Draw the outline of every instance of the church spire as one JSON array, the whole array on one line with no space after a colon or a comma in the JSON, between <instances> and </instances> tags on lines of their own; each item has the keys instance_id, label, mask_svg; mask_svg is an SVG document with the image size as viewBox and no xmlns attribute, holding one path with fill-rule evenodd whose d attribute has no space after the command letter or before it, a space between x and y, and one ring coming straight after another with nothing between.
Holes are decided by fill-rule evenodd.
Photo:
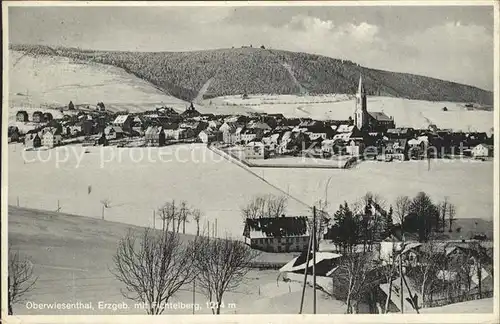
<instances>
[{"instance_id":1,"label":"church spire","mask_svg":"<svg viewBox=\"0 0 500 324\"><path fill-rule=\"evenodd\" d=\"M358 91L358 95L366 94L365 93L365 91L362 80L362 75L360 74L359 80Z\"/></svg>"},{"instance_id":2,"label":"church spire","mask_svg":"<svg viewBox=\"0 0 500 324\"><path fill-rule=\"evenodd\" d=\"M356 95L356 104L355 109L354 120L356 127L360 130L362 130L366 124L368 120L367 117L367 103L365 90L363 84L362 77L360 74L358 89L358 91Z\"/></svg>"}]
</instances>

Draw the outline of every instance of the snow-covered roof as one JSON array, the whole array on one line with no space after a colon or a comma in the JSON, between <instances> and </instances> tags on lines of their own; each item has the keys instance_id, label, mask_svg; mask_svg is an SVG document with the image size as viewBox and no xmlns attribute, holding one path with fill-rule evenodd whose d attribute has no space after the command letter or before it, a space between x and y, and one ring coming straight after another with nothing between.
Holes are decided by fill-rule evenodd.
<instances>
[{"instance_id":1,"label":"snow-covered roof","mask_svg":"<svg viewBox=\"0 0 500 324\"><path fill-rule=\"evenodd\" d=\"M348 132L350 133L343 133L335 134L333 138L333 140L348 140L350 137L352 133Z\"/></svg>"},{"instance_id":2,"label":"snow-covered roof","mask_svg":"<svg viewBox=\"0 0 500 324\"><path fill-rule=\"evenodd\" d=\"M149 126L145 132L145 134L146 136L151 135L156 135L160 133L164 130L163 129L161 126Z\"/></svg>"},{"instance_id":3,"label":"snow-covered roof","mask_svg":"<svg viewBox=\"0 0 500 324\"><path fill-rule=\"evenodd\" d=\"M290 261L278 270L281 272L292 272L302 270L306 268L306 264L305 261L299 264L295 264L300 257L296 257ZM316 265L321 262L325 260L330 260L339 258L343 255L339 254L330 252L316 252ZM311 267L313 264L312 258L310 258L307 264L307 268ZM332 273L337 267L333 267L327 274L328 275Z\"/></svg>"},{"instance_id":4,"label":"snow-covered roof","mask_svg":"<svg viewBox=\"0 0 500 324\"><path fill-rule=\"evenodd\" d=\"M130 115L120 115L118 116L117 116L113 123L117 124L121 124L125 123L125 122L129 116Z\"/></svg>"},{"instance_id":5,"label":"snow-covered roof","mask_svg":"<svg viewBox=\"0 0 500 324\"><path fill-rule=\"evenodd\" d=\"M410 139L408 142L409 145L418 145L422 142L416 139Z\"/></svg>"},{"instance_id":6,"label":"snow-covered roof","mask_svg":"<svg viewBox=\"0 0 500 324\"><path fill-rule=\"evenodd\" d=\"M254 142L250 142L245 146L250 147L254 147L258 146L260 147L265 146L265 144L261 142L255 141Z\"/></svg>"},{"instance_id":7,"label":"snow-covered roof","mask_svg":"<svg viewBox=\"0 0 500 324\"><path fill-rule=\"evenodd\" d=\"M342 124L341 125L340 124L336 130L338 133L345 133L352 132L354 128L354 125Z\"/></svg>"},{"instance_id":8,"label":"snow-covered roof","mask_svg":"<svg viewBox=\"0 0 500 324\"><path fill-rule=\"evenodd\" d=\"M292 217L283 217L263 217L252 219L246 219L244 233L246 237L254 238L285 237L293 237L308 236L307 217L302 216Z\"/></svg>"},{"instance_id":9,"label":"snow-covered roof","mask_svg":"<svg viewBox=\"0 0 500 324\"><path fill-rule=\"evenodd\" d=\"M391 121L392 119L383 112L368 112L369 115L378 121Z\"/></svg>"},{"instance_id":10,"label":"snow-covered roof","mask_svg":"<svg viewBox=\"0 0 500 324\"><path fill-rule=\"evenodd\" d=\"M335 141L336 140L330 139L326 139L321 142L323 146L324 145L333 145Z\"/></svg>"}]
</instances>

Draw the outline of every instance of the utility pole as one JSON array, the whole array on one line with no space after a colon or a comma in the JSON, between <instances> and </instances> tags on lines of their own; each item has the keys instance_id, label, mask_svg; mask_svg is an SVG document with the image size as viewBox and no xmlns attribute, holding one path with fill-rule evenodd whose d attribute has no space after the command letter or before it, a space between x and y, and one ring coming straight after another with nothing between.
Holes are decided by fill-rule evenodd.
<instances>
[{"instance_id":1,"label":"utility pole","mask_svg":"<svg viewBox=\"0 0 500 324\"><path fill-rule=\"evenodd\" d=\"M192 300L193 298L192 305L193 308L192 313L194 316L195 312L195 293L196 281L196 277L193 281L193 285Z\"/></svg>"},{"instance_id":2,"label":"utility pole","mask_svg":"<svg viewBox=\"0 0 500 324\"><path fill-rule=\"evenodd\" d=\"M105 208L103 203L102 210L102 220L104 220L104 208Z\"/></svg>"},{"instance_id":3,"label":"utility pole","mask_svg":"<svg viewBox=\"0 0 500 324\"><path fill-rule=\"evenodd\" d=\"M401 247L401 250L399 254L399 263L400 281L400 298L401 310L401 314L404 314L404 308L403 285L403 275L402 258L402 254L404 246L404 242Z\"/></svg>"},{"instance_id":4,"label":"utility pole","mask_svg":"<svg viewBox=\"0 0 500 324\"><path fill-rule=\"evenodd\" d=\"M214 230L215 234L215 235L213 236L218 237L218 230L217 221L217 217L215 220L215 232Z\"/></svg>"},{"instance_id":5,"label":"utility pole","mask_svg":"<svg viewBox=\"0 0 500 324\"><path fill-rule=\"evenodd\" d=\"M316 248L317 250L316 244L317 246L316 237L316 208L317 207L313 206L313 314L316 314L316 265L315 267L316 261Z\"/></svg>"},{"instance_id":6,"label":"utility pole","mask_svg":"<svg viewBox=\"0 0 500 324\"><path fill-rule=\"evenodd\" d=\"M17 196L17 207L19 207L20 206L19 201L19 196Z\"/></svg>"},{"instance_id":7,"label":"utility pole","mask_svg":"<svg viewBox=\"0 0 500 324\"><path fill-rule=\"evenodd\" d=\"M153 208L153 229L156 229L155 224L155 219L156 219L155 215L155 211Z\"/></svg>"},{"instance_id":8,"label":"utility pole","mask_svg":"<svg viewBox=\"0 0 500 324\"><path fill-rule=\"evenodd\" d=\"M300 305L299 314L302 314L303 304L304 300L305 290L307 282L308 267L309 259L309 255L311 251L312 241L312 235L310 235L309 238L308 247L306 257L305 268L304 272L304 276L303 287L302 292ZM259 288L260 290L260 285Z\"/></svg>"}]
</instances>

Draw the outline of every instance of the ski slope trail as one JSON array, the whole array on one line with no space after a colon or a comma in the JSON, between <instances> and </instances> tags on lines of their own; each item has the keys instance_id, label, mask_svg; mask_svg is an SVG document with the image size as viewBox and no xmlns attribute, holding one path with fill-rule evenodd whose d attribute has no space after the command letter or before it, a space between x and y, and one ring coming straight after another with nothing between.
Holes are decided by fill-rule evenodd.
<instances>
[{"instance_id":1,"label":"ski slope trail","mask_svg":"<svg viewBox=\"0 0 500 324\"><path fill-rule=\"evenodd\" d=\"M214 79L214 77L212 77L205 82L199 91L197 95L194 100L195 103L199 104L203 104L203 97L206 92L210 86L210 85Z\"/></svg>"}]
</instances>

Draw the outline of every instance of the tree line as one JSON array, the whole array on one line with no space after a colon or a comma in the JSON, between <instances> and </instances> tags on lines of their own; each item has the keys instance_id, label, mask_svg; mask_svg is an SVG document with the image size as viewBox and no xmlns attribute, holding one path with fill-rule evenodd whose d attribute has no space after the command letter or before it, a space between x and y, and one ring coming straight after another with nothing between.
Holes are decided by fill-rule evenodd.
<instances>
[{"instance_id":1,"label":"tree line","mask_svg":"<svg viewBox=\"0 0 500 324\"><path fill-rule=\"evenodd\" d=\"M174 96L188 101L193 99L206 81L215 77L206 94L210 97L229 95L238 95L246 92L250 94L298 94L300 89L283 66L285 62L293 68L294 78L310 93L316 94L335 93L355 93L360 73L364 76L366 90L369 95L380 95L400 97L419 100L469 102L492 104L493 100L492 92L465 85L416 75L369 69L349 61L308 54L276 50L245 52L236 49L188 52L158 52L152 53L95 51L70 48L21 45L11 45L12 49L38 54L63 56L85 61L113 65L150 82Z\"/></svg>"},{"instance_id":2,"label":"tree line","mask_svg":"<svg viewBox=\"0 0 500 324\"><path fill-rule=\"evenodd\" d=\"M436 203L424 192L419 192L415 197L399 196L393 205L386 207L386 203L380 196L368 193L358 202L350 205L346 202L342 203L333 216L333 224L329 228L325 238L332 240L340 248L345 251L352 251L353 247L362 243L364 249L371 249L373 243L379 242L392 234L395 230L399 229L401 233L413 233L417 235L420 242L428 242L433 236L452 231L456 213L456 206L446 197L441 201ZM460 227L455 229L460 232Z\"/></svg>"}]
</instances>

